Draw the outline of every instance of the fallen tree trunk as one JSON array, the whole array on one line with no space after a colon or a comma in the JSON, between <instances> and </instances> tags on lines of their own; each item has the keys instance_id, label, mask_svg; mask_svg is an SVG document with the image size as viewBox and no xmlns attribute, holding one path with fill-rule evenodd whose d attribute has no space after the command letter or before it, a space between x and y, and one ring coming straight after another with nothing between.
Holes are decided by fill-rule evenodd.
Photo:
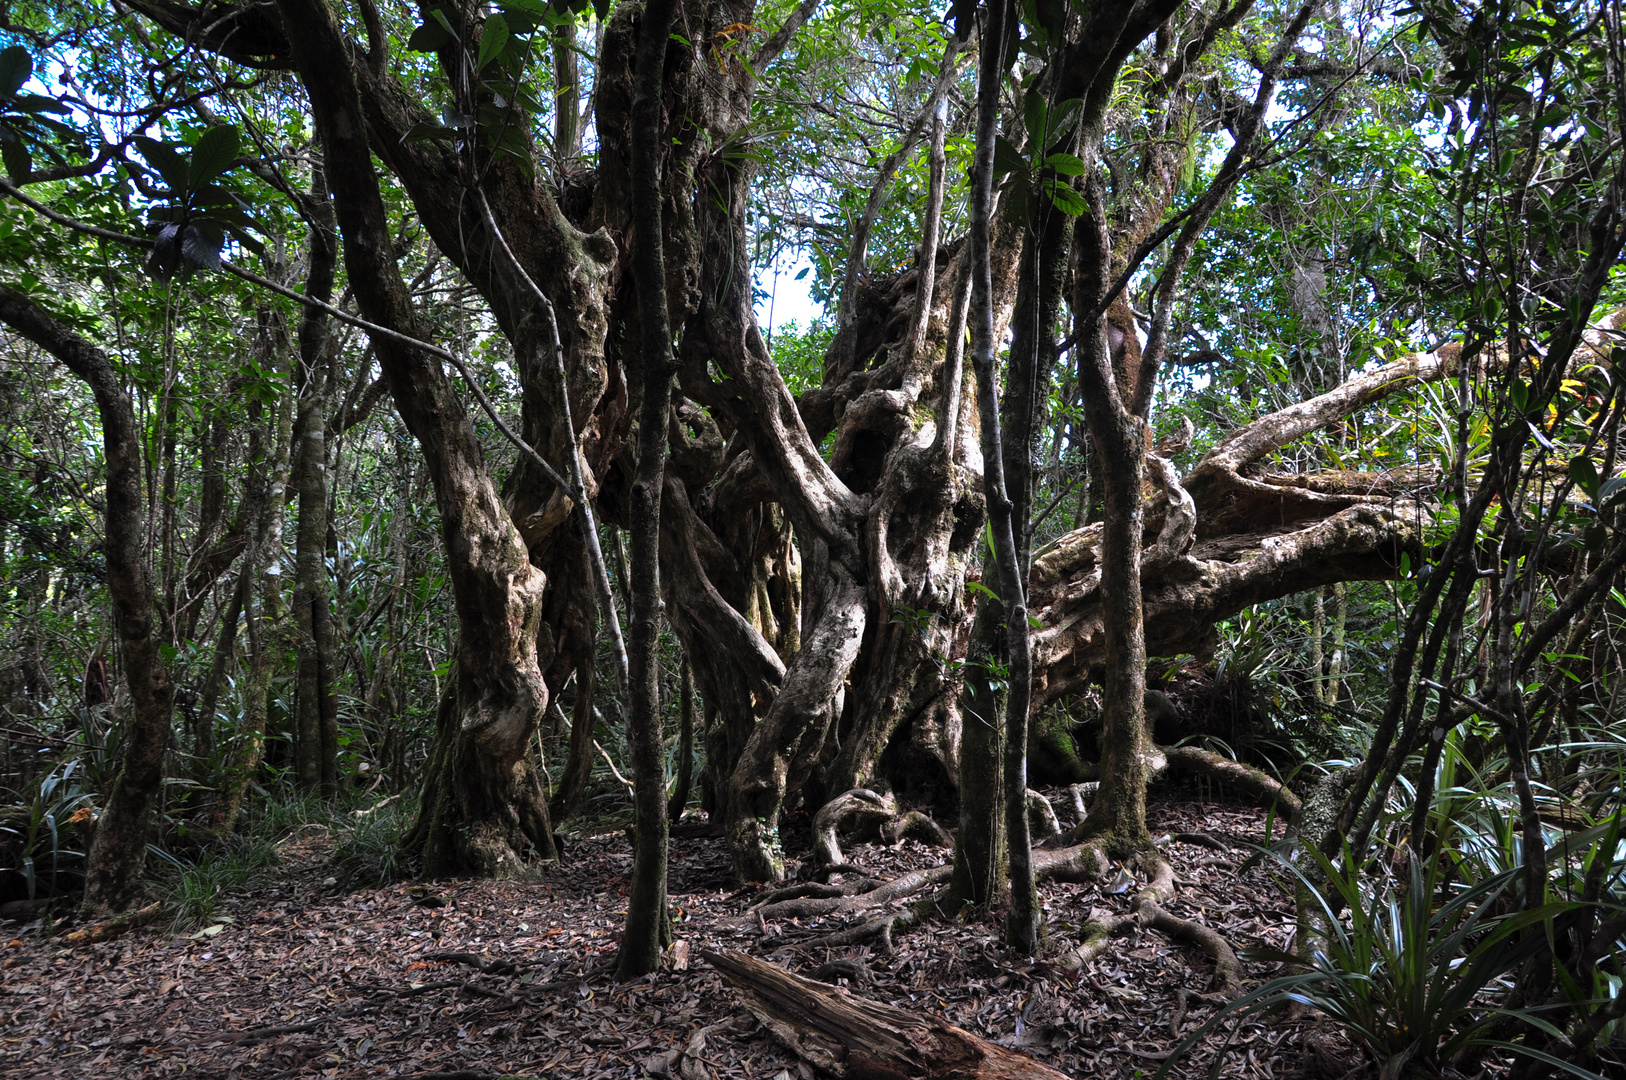
<instances>
[{"instance_id":1,"label":"fallen tree trunk","mask_svg":"<svg viewBox=\"0 0 1626 1080\"><path fill-rule=\"evenodd\" d=\"M817 1068L845 1080L901 1080L906 1077L945 1080L1065 1080L1065 1075L1028 1057L985 1040L941 1020L851 995L846 990L799 977L737 950L703 952L702 956L740 993L748 1010L799 1056Z\"/></svg>"}]
</instances>

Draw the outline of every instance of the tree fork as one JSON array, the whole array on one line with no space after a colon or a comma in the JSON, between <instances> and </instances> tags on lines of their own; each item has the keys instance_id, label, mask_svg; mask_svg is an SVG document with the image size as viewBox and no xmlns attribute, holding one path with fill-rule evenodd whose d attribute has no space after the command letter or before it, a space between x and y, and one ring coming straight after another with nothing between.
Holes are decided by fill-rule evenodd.
<instances>
[{"instance_id":1,"label":"tree fork","mask_svg":"<svg viewBox=\"0 0 1626 1080\"><path fill-rule=\"evenodd\" d=\"M390 232L372 160L353 57L331 7L323 0L280 0L284 21L303 30L290 38L290 51L308 92L317 129L321 133L350 286L367 321L377 356L403 421L419 440L434 484L458 624L455 708L442 701L433 760L448 773L430 776L418 822L402 842L423 852L425 872L433 876L461 873L491 875L513 872L532 848L544 858L555 855L541 782L527 756L549 694L537 665L536 640L544 578L530 563L528 552L491 481L474 432L443 371L410 341L423 339L393 258Z\"/></svg>"}]
</instances>

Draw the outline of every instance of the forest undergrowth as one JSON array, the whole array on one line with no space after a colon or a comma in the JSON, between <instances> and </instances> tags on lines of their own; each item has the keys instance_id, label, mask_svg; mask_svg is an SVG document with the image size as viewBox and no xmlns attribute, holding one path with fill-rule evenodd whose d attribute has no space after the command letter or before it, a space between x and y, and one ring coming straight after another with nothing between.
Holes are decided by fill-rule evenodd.
<instances>
[{"instance_id":1,"label":"forest undergrowth","mask_svg":"<svg viewBox=\"0 0 1626 1080\"><path fill-rule=\"evenodd\" d=\"M1137 884L1132 871L1091 885L1051 884L1041 893L1050 933L1043 954L1031 960L1006 954L992 919L938 922L898 938L890 956L877 947L809 948L805 940L832 927L797 919L740 922L758 893L733 881L725 846L700 817L674 828L671 889L677 943L659 973L617 984L611 965L624 905L632 849L621 832L566 836L569 859L523 879L343 888L339 874L379 872L375 826L299 819L296 805L275 841L259 826L233 850L183 872L160 871L174 901L164 920L103 942L65 948L41 919L10 927L5 957L1 1076L496 1076L609 1078L794 1077L805 1067L750 1016L699 956L703 949L737 948L876 1000L934 1014L1076 1076L1149 1076L1177 1043L1216 1011L1204 996L1212 968L1201 952L1145 930L1077 970L1070 966L1083 923L1127 910ZM1238 870L1267 835L1266 813L1187 790L1159 801L1153 822L1161 834L1201 834L1207 846L1175 841L1163 846L1182 886L1174 913L1216 926L1240 947L1285 948L1293 932L1293 899L1266 861ZM1344 1077L1357 1051L1332 1025L1312 1016L1251 1016L1238 1031L1212 1032L1171 1074L1205 1076L1225 1043L1224 1076ZM894 848L878 841L850 844L849 862L881 879L944 864L950 852L909 839ZM195 901L205 882L218 888L207 906ZM1051 792L1065 824L1068 793Z\"/></svg>"}]
</instances>

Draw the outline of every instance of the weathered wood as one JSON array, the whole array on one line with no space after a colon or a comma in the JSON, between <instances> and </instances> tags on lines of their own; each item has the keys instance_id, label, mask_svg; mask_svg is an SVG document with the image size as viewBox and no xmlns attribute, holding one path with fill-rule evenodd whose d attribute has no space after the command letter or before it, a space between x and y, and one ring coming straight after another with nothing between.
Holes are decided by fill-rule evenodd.
<instances>
[{"instance_id":1,"label":"weathered wood","mask_svg":"<svg viewBox=\"0 0 1626 1080\"><path fill-rule=\"evenodd\" d=\"M805 979L734 949L721 952L706 951L701 954L742 997L748 1010L792 1050L815 1067L844 1080L904 1080L909 1077L942 1080L1064 1080L1065 1075L1022 1054L987 1041L939 1019L861 998L843 989Z\"/></svg>"},{"instance_id":2,"label":"weathered wood","mask_svg":"<svg viewBox=\"0 0 1626 1080\"><path fill-rule=\"evenodd\" d=\"M114 917L85 926L62 935L58 941L69 947L109 940L127 931L154 921L161 914L163 907L162 902L153 902L143 907L129 911Z\"/></svg>"}]
</instances>

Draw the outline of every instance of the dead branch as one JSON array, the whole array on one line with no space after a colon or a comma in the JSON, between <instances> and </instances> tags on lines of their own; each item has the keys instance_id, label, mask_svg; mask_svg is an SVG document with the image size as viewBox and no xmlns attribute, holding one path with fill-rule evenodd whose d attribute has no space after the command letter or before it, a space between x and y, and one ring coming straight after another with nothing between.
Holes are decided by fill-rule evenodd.
<instances>
[{"instance_id":1,"label":"dead branch","mask_svg":"<svg viewBox=\"0 0 1626 1080\"><path fill-rule=\"evenodd\" d=\"M155 902L145 906L64 934L60 938L62 944L69 947L109 940L131 929L145 925L157 919L163 908L162 902Z\"/></svg>"},{"instance_id":2,"label":"dead branch","mask_svg":"<svg viewBox=\"0 0 1626 1080\"><path fill-rule=\"evenodd\" d=\"M972 1080L1062 1080L1064 1074L940 1020L858 997L843 989L804 979L736 950L721 953L706 951L702 955L740 995L749 1011L793 1051L814 1066L843 1080L900 1080L904 1078Z\"/></svg>"}]
</instances>

